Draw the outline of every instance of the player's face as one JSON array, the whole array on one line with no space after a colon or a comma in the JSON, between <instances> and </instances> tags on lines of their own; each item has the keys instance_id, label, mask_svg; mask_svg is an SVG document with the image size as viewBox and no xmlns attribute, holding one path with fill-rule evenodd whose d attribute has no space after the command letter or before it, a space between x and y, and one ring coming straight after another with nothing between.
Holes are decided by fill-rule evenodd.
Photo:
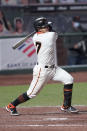
<instances>
[{"instance_id":1,"label":"player's face","mask_svg":"<svg viewBox=\"0 0 87 131\"><path fill-rule=\"evenodd\" d=\"M44 28L37 30L44 33L49 31L49 28L47 27L45 28Z\"/></svg>"}]
</instances>

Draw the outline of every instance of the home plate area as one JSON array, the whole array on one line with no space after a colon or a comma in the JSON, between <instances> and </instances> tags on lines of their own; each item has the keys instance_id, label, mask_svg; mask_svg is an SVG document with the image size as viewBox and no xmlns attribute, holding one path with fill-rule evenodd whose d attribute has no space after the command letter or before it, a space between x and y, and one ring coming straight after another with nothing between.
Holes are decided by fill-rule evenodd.
<instances>
[{"instance_id":1,"label":"home plate area","mask_svg":"<svg viewBox=\"0 0 87 131\"><path fill-rule=\"evenodd\" d=\"M26 107L18 107L17 109L20 114L19 116L12 116L7 112L6 112L5 108L0 108L0 131L27 131L25 130L32 131L78 131L87 131L87 106L75 106L78 110L79 108L79 113L77 114L65 113L60 110L60 107Z\"/></svg>"}]
</instances>

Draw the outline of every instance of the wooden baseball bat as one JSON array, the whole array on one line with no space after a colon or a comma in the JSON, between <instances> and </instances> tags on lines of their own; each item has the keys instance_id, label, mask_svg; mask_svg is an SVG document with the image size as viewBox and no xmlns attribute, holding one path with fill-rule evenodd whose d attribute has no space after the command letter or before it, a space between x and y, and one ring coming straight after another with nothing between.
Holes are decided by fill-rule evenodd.
<instances>
[{"instance_id":1,"label":"wooden baseball bat","mask_svg":"<svg viewBox=\"0 0 87 131\"><path fill-rule=\"evenodd\" d=\"M15 49L19 47L21 45L30 37L36 33L36 31L32 32L32 33L28 35L24 38L18 42L17 41L16 45L15 45L11 48Z\"/></svg>"}]
</instances>

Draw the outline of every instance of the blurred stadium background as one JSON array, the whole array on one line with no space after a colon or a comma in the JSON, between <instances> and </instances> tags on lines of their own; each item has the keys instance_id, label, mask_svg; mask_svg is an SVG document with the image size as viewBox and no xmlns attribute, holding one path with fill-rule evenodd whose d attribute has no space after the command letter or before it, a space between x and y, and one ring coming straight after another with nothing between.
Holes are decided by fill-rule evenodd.
<instances>
[{"instance_id":1,"label":"blurred stadium background","mask_svg":"<svg viewBox=\"0 0 87 131\"><path fill-rule=\"evenodd\" d=\"M87 0L16 0L14 3L14 0L0 0L0 11L1 9L4 13L5 19L9 21L12 29L11 31L10 29L10 33L0 34L0 72L4 71L22 69L32 69L36 62L36 59L34 49L30 49L32 50L29 52L25 51L28 49L21 47L14 51L12 48L13 45L16 44L17 41L23 38L28 34L34 31L33 25L34 19L40 16L44 16L53 22L53 27L56 32L60 32L60 34L64 33L62 36L61 34L57 40L56 48L57 50L57 61L58 65L62 66L67 67L70 69L73 67L77 69L80 68L83 70L85 69L86 71L86 64L84 65L80 65L76 66L76 65L69 67L67 65L67 50L64 46L63 41L65 32L66 33L67 33L67 29L71 26L72 17L76 16L80 16L80 20L81 26L85 29L85 33L86 33L87 27ZM16 18L21 18L23 23L23 28L25 32L23 33L14 33L15 27L15 22ZM29 42L24 43L24 45L28 45L26 43L30 44L32 48L32 40L27 41ZM83 36L85 34L83 33L79 34ZM19 51L20 49L20 53Z\"/></svg>"}]
</instances>

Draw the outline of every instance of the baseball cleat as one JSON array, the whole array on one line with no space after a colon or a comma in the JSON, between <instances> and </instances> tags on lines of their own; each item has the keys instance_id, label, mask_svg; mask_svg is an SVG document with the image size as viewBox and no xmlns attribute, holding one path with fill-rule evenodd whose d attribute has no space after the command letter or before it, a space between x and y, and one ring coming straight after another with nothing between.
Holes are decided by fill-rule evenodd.
<instances>
[{"instance_id":1,"label":"baseball cleat","mask_svg":"<svg viewBox=\"0 0 87 131\"><path fill-rule=\"evenodd\" d=\"M19 115L16 109L16 107L11 104L10 103L7 107L6 105L6 110L12 114L10 115L17 116Z\"/></svg>"},{"instance_id":2,"label":"baseball cleat","mask_svg":"<svg viewBox=\"0 0 87 131\"><path fill-rule=\"evenodd\" d=\"M61 108L61 112L62 111L70 113L78 113L80 111L75 108L71 106L66 108L67 107L62 106Z\"/></svg>"}]
</instances>

